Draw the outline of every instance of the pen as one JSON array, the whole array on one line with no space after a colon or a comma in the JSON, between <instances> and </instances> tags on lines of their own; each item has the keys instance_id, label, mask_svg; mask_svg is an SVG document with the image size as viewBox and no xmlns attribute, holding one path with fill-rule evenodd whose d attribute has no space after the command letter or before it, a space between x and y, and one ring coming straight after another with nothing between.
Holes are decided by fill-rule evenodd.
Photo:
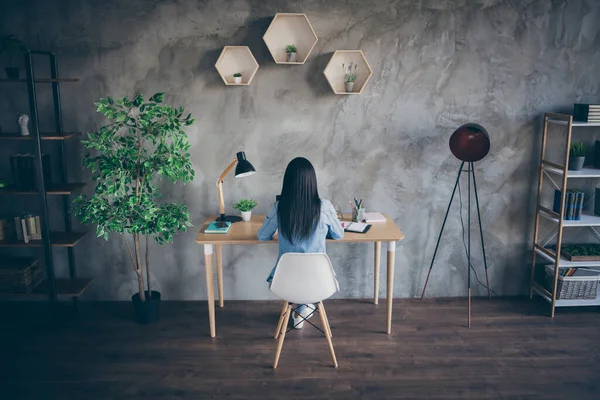
<instances>
[{"instance_id":1,"label":"pen","mask_svg":"<svg viewBox=\"0 0 600 400\"><path fill-rule=\"evenodd\" d=\"M351 201L349 201L350 204L352 208L356 210L355 206L353 205Z\"/></svg>"}]
</instances>

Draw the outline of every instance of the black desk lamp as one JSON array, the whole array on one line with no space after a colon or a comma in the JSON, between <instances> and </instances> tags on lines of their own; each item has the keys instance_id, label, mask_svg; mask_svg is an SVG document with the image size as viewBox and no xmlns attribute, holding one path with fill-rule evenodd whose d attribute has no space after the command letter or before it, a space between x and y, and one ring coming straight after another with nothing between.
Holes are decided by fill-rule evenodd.
<instances>
[{"instance_id":1,"label":"black desk lamp","mask_svg":"<svg viewBox=\"0 0 600 400\"><path fill-rule=\"evenodd\" d=\"M235 165L235 177L237 178L249 176L255 173L256 171L252 165L246 158L245 152L237 152L236 157L235 157L219 177L216 184L217 184L219 197L220 215L217 219L218 222L229 222L234 223L242 220L241 216L225 215L225 209L222 186L224 179Z\"/></svg>"}]
</instances>

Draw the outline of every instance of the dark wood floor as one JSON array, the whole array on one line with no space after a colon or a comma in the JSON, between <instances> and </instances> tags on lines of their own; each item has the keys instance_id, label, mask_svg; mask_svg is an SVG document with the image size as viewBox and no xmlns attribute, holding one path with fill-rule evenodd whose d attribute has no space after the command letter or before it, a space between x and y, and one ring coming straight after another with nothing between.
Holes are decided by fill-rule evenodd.
<instances>
[{"instance_id":1,"label":"dark wood floor","mask_svg":"<svg viewBox=\"0 0 600 400\"><path fill-rule=\"evenodd\" d=\"M206 302L181 302L163 303L161 322L153 326L140 326L131 322L131 305L127 303L82 303L79 319L63 321L51 327L41 321L46 309L40 304L2 304L0 399L207 399L211 398L264 399L268 398L357 399L411 398L420 399L600 399L600 313L598 309L559 310L554 321L546 316L548 307L538 300L514 299L475 299L473 307L473 327L466 329L465 300L398 300L394 306L393 335L385 335L385 304L375 306L365 300L339 300L326 302L339 364L338 370L332 367L324 338L314 328L291 332L286 339L278 370L271 369L275 346L272 335L281 305L275 302L226 302L224 309L217 309L217 339L208 337Z\"/></svg>"}]
</instances>

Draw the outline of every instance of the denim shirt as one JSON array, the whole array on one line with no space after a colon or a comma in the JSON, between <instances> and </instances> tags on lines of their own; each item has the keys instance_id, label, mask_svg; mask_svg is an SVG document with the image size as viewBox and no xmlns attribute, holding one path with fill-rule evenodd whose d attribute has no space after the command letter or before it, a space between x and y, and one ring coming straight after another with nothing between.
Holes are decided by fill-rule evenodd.
<instances>
[{"instance_id":1,"label":"denim shirt","mask_svg":"<svg viewBox=\"0 0 600 400\"><path fill-rule=\"evenodd\" d=\"M306 239L301 242L292 244L287 238L280 234L278 236L279 254L275 266L276 266L282 254L291 252L298 253L326 253L326 238L338 240L343 238L344 231L338 218L337 213L330 201L326 200L321 200L321 212L318 224L314 232ZM268 214L262 226L259 230L257 236L260 241L268 241L272 239L274 234L279 227L277 214L278 202L276 202ZM274 267L266 281L271 282L275 271Z\"/></svg>"}]
</instances>

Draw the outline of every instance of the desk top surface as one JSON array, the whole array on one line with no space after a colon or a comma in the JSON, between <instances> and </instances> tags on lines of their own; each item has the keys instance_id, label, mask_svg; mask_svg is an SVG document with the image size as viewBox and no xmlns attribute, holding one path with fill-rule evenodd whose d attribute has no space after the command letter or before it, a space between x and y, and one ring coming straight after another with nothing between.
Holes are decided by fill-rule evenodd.
<instances>
[{"instance_id":1,"label":"desk top surface","mask_svg":"<svg viewBox=\"0 0 600 400\"><path fill-rule=\"evenodd\" d=\"M199 244L246 244L269 243L277 243L276 239L265 242L260 242L257 238L257 232L262 225L266 215L252 215L251 221L247 222L237 222L232 224L230 230L225 234L206 234L204 231L210 222L215 221L216 217L212 217L206 220L203 225L195 240ZM334 240L328 239L327 242L382 242L401 241L405 236L390 217L384 214L386 218L386 223L373 223L369 231L365 234L346 232L344 234L344 238L340 240ZM350 221L350 215L344 215L344 221Z\"/></svg>"}]
</instances>

